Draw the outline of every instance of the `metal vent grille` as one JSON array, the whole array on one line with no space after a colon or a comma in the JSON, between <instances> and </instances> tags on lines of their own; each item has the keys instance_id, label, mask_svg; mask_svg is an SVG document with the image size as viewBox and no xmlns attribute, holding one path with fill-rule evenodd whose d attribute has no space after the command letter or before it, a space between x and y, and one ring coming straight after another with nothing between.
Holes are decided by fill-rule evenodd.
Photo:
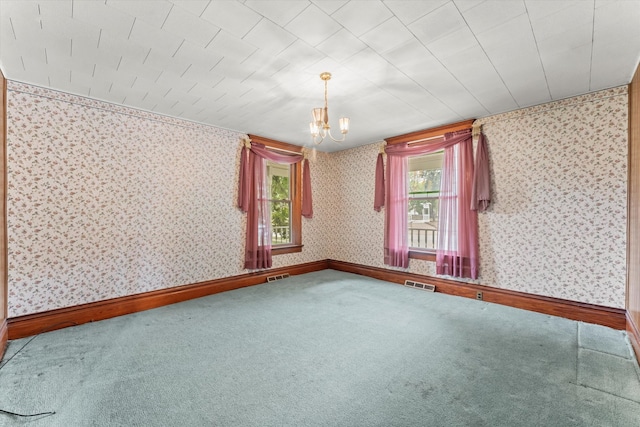
<instances>
[{"instance_id":1,"label":"metal vent grille","mask_svg":"<svg viewBox=\"0 0 640 427\"><path fill-rule=\"evenodd\" d=\"M419 282L417 282L409 280L405 280L404 286L409 287L415 288L431 292L435 292L435 285L427 284Z\"/></svg>"},{"instance_id":2,"label":"metal vent grille","mask_svg":"<svg viewBox=\"0 0 640 427\"><path fill-rule=\"evenodd\" d=\"M290 277L289 273L283 273L285 274L276 275L267 277L267 282L271 282L282 279Z\"/></svg>"}]
</instances>

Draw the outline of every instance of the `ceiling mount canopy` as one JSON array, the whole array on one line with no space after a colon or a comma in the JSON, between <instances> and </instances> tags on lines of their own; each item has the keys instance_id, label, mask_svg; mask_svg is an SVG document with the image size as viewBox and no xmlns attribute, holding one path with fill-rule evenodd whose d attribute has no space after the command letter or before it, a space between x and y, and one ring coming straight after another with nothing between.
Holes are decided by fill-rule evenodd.
<instances>
[{"instance_id":1,"label":"ceiling mount canopy","mask_svg":"<svg viewBox=\"0 0 640 427\"><path fill-rule=\"evenodd\" d=\"M349 118L343 117L339 119L339 125L342 136L339 140L333 137L330 132L330 126L328 123L328 112L327 89L327 84L331 77L331 73L327 72L321 72L320 77L324 82L324 108L313 108L312 113L313 120L309 125L312 139L315 144L320 144L324 139L327 136L336 142L341 142L345 140L349 129Z\"/></svg>"}]
</instances>

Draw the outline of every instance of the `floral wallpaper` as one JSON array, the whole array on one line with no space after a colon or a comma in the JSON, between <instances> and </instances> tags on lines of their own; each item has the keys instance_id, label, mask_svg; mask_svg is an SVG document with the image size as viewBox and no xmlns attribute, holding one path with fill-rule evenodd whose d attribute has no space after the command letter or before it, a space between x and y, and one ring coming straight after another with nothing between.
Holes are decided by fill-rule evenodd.
<instances>
[{"instance_id":1,"label":"floral wallpaper","mask_svg":"<svg viewBox=\"0 0 640 427\"><path fill-rule=\"evenodd\" d=\"M482 283L493 286L624 309L626 270L628 112L627 86L625 86L479 120L487 137L492 173L493 204L488 213L479 215L480 248Z\"/></svg>"},{"instance_id":2,"label":"floral wallpaper","mask_svg":"<svg viewBox=\"0 0 640 427\"><path fill-rule=\"evenodd\" d=\"M231 131L141 111L15 82L8 81L7 149L8 199L8 301L10 317L246 273L243 267L245 216L235 207L237 188L237 176L241 134ZM314 185L315 219L303 219L303 253L274 256L275 267L326 259L324 235L326 212L323 195ZM311 165L312 180L320 184L317 188L327 188L328 175L322 173L326 155L317 155Z\"/></svg>"},{"instance_id":3,"label":"floral wallpaper","mask_svg":"<svg viewBox=\"0 0 640 427\"><path fill-rule=\"evenodd\" d=\"M612 89L480 119L487 139L492 177L492 204L488 211L479 215L480 279L474 282L494 287L619 308L624 308L626 252L627 116L627 87ZM384 212L373 211L375 161L381 142L333 154L331 167L338 178L340 191L332 202L332 211L341 238L330 249L329 258L384 268L382 251L383 241ZM409 270L414 273L435 276L435 263L411 259Z\"/></svg>"},{"instance_id":4,"label":"floral wallpaper","mask_svg":"<svg viewBox=\"0 0 640 427\"><path fill-rule=\"evenodd\" d=\"M127 295L242 274L245 218L235 206L240 133L19 83L8 80L7 102L9 317L13 317ZM621 87L480 119L487 137L492 174L493 201L489 211L479 214L481 284L490 286L614 307L624 307L626 244L627 88ZM382 260L384 212L373 211L375 162L381 143L373 144L333 153L313 153L311 165L315 218L303 220L303 252L274 257L274 268L330 258L384 268ZM435 276L435 263L411 259L410 272Z\"/></svg>"}]
</instances>

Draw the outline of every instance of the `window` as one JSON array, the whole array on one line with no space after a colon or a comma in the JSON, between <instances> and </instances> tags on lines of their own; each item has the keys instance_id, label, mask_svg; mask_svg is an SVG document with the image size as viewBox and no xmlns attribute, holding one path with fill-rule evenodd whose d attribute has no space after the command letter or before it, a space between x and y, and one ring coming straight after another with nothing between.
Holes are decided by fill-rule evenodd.
<instances>
[{"instance_id":1,"label":"window","mask_svg":"<svg viewBox=\"0 0 640 427\"><path fill-rule=\"evenodd\" d=\"M272 229L272 255L291 253L302 251L302 167L300 163L289 165L267 160L267 181ZM268 149L276 152L295 153L300 153L303 148L255 135L248 135L252 141L262 144Z\"/></svg>"},{"instance_id":2,"label":"window","mask_svg":"<svg viewBox=\"0 0 640 427\"><path fill-rule=\"evenodd\" d=\"M411 251L434 252L437 247L438 216L441 174L443 151L408 158L408 164L408 244Z\"/></svg>"},{"instance_id":3,"label":"window","mask_svg":"<svg viewBox=\"0 0 640 427\"><path fill-rule=\"evenodd\" d=\"M290 196L291 192L290 165L281 164L270 161L267 161L267 183L268 187L267 192L269 196L269 203L272 231L272 245L291 244L291 211L292 205Z\"/></svg>"}]
</instances>

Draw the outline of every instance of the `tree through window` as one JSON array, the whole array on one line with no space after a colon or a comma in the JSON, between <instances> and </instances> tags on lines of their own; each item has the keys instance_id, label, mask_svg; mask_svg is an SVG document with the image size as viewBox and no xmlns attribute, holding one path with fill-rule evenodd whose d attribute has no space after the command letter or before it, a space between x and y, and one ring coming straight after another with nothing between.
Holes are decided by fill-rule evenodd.
<instances>
[{"instance_id":1,"label":"tree through window","mask_svg":"<svg viewBox=\"0 0 640 427\"><path fill-rule=\"evenodd\" d=\"M267 161L267 178L270 210L272 230L272 244L275 245L291 243L291 179L290 166L270 161Z\"/></svg>"},{"instance_id":2,"label":"tree through window","mask_svg":"<svg viewBox=\"0 0 640 427\"><path fill-rule=\"evenodd\" d=\"M443 151L408 158L408 180L409 184L408 201L408 244L411 249L433 251L437 249L438 212Z\"/></svg>"}]
</instances>

